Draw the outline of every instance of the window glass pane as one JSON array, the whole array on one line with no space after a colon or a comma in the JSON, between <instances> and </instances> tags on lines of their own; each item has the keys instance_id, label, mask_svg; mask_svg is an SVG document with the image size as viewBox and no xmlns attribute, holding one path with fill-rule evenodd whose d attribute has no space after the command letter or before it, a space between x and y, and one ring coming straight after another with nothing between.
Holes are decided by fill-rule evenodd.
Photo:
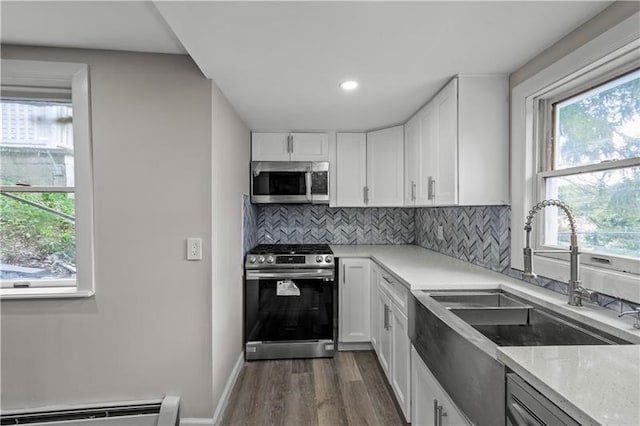
<instances>
[{"instance_id":1,"label":"window glass pane","mask_svg":"<svg viewBox=\"0 0 640 426\"><path fill-rule=\"evenodd\" d=\"M581 248L605 254L617 255L640 259L640 166L612 170L579 174L562 177L546 178L546 198L560 199L571 207L576 217ZM550 208L545 210L546 225L545 244L549 245L569 247L570 230L568 221L562 212Z\"/></svg>"},{"instance_id":2,"label":"window glass pane","mask_svg":"<svg viewBox=\"0 0 640 426\"><path fill-rule=\"evenodd\" d=\"M73 193L1 193L0 198L0 279L18 279L29 281L47 278L75 278L75 199Z\"/></svg>"},{"instance_id":3,"label":"window glass pane","mask_svg":"<svg viewBox=\"0 0 640 426\"><path fill-rule=\"evenodd\" d=\"M604 161L640 157L640 69L584 93L565 100L554 105L554 128L553 169L563 169L582 165L595 164Z\"/></svg>"},{"instance_id":4,"label":"window glass pane","mask_svg":"<svg viewBox=\"0 0 640 426\"><path fill-rule=\"evenodd\" d=\"M2 117L2 126L0 142L0 177L2 185L17 185L74 187L74 158L71 102L12 100L3 99L1 103Z\"/></svg>"}]
</instances>

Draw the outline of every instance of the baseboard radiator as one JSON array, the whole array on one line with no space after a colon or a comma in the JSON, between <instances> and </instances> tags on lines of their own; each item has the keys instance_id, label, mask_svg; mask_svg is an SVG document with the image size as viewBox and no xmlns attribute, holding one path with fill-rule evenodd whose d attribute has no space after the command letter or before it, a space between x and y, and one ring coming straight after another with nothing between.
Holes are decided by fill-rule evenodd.
<instances>
[{"instance_id":1,"label":"baseboard radiator","mask_svg":"<svg viewBox=\"0 0 640 426\"><path fill-rule=\"evenodd\" d=\"M51 407L34 409L18 410L9 410L0 412L0 425L6 425L59 426L63 425L82 426L178 426L180 421L179 409L180 397L168 396L162 399L155 400L92 404L77 406Z\"/></svg>"}]
</instances>

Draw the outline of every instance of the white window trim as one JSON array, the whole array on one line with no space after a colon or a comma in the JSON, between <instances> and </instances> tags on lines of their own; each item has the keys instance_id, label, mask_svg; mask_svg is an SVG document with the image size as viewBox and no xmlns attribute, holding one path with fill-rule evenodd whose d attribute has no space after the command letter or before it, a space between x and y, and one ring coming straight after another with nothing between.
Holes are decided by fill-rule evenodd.
<instances>
[{"instance_id":1,"label":"white window trim","mask_svg":"<svg viewBox=\"0 0 640 426\"><path fill-rule=\"evenodd\" d=\"M615 59L627 53L640 50L640 29L637 24L640 17L640 13L635 13L625 20L512 89L511 98L511 197L512 201L511 236L511 267L520 270L524 269L524 224L527 213L537 199L537 170L538 146L535 142L536 135L535 120L535 99L550 93L556 88L576 79L595 68L618 67ZM582 264L580 271L584 287L613 296L640 303L640 279L638 275L619 272ZM565 282L569 280L569 270L568 261L541 256L534 256L534 271L542 276ZM538 228L541 223L541 217L536 217L534 226Z\"/></svg>"},{"instance_id":2,"label":"white window trim","mask_svg":"<svg viewBox=\"0 0 640 426\"><path fill-rule=\"evenodd\" d=\"M17 60L2 60L2 83L7 84L19 84L29 86L42 86L56 87L71 83L72 101L74 117L73 133L74 137L75 176L76 220L76 262L77 268L76 285L72 287L53 286L26 288L8 288L0 289L0 299L18 299L91 297L95 292L94 255L93 173L89 81L88 64Z\"/></svg>"}]
</instances>

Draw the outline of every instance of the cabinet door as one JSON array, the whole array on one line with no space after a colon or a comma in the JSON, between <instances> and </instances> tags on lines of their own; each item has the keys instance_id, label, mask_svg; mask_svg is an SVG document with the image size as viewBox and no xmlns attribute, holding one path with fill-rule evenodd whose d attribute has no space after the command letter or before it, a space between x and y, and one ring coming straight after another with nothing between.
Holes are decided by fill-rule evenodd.
<instances>
[{"instance_id":1,"label":"cabinet door","mask_svg":"<svg viewBox=\"0 0 640 426\"><path fill-rule=\"evenodd\" d=\"M404 170L405 174L404 183L404 206L412 206L416 205L418 177L418 145L420 142L420 125L419 116L415 114L404 126Z\"/></svg>"},{"instance_id":2,"label":"cabinet door","mask_svg":"<svg viewBox=\"0 0 640 426\"><path fill-rule=\"evenodd\" d=\"M412 346L411 351L411 372L412 376L411 383L411 422L412 426L437 426L436 412L434 402L437 401L437 397L430 383L430 377L426 366L416 351Z\"/></svg>"},{"instance_id":3,"label":"cabinet door","mask_svg":"<svg viewBox=\"0 0 640 426\"><path fill-rule=\"evenodd\" d=\"M458 186L458 167L457 152L458 142L457 79L452 79L433 100L433 105L436 118L435 149L432 153L436 159L436 164L433 188L434 205L448 205L457 204Z\"/></svg>"},{"instance_id":4,"label":"cabinet door","mask_svg":"<svg viewBox=\"0 0 640 426\"><path fill-rule=\"evenodd\" d=\"M325 133L292 133L292 151L290 157L291 161L329 161L329 148L328 135Z\"/></svg>"},{"instance_id":5,"label":"cabinet door","mask_svg":"<svg viewBox=\"0 0 640 426\"><path fill-rule=\"evenodd\" d=\"M402 206L404 202L403 197L404 166L403 125L368 133L367 134L367 186L368 190L367 205L372 207L385 206Z\"/></svg>"},{"instance_id":6,"label":"cabinet door","mask_svg":"<svg viewBox=\"0 0 640 426\"><path fill-rule=\"evenodd\" d=\"M407 421L410 422L410 404L411 387L410 389L411 377L410 350L411 344L408 335L408 322L407 318L397 307L393 306L391 316L391 344L392 348L391 359L391 384L398 402Z\"/></svg>"},{"instance_id":7,"label":"cabinet door","mask_svg":"<svg viewBox=\"0 0 640 426\"><path fill-rule=\"evenodd\" d=\"M366 134L362 133L338 133L336 145L336 186L337 190L336 203L337 207L361 207L365 206L364 192L366 185L367 174L366 170Z\"/></svg>"},{"instance_id":8,"label":"cabinet door","mask_svg":"<svg viewBox=\"0 0 640 426\"><path fill-rule=\"evenodd\" d=\"M390 318L390 303L382 291L378 287L377 292L377 306L379 318L379 339L377 355L382 368L389 381L390 379L391 339L389 328L391 319Z\"/></svg>"},{"instance_id":9,"label":"cabinet door","mask_svg":"<svg viewBox=\"0 0 640 426\"><path fill-rule=\"evenodd\" d=\"M417 352L415 348L411 347L411 420L412 426L468 426L472 424L461 414L437 381Z\"/></svg>"},{"instance_id":10,"label":"cabinet door","mask_svg":"<svg viewBox=\"0 0 640 426\"><path fill-rule=\"evenodd\" d=\"M339 340L342 342L370 342L370 259L340 259L340 278L339 301L340 310L339 325Z\"/></svg>"},{"instance_id":11,"label":"cabinet door","mask_svg":"<svg viewBox=\"0 0 640 426\"><path fill-rule=\"evenodd\" d=\"M380 318L380 313L378 307L378 301L379 297L377 289L380 277L378 267L376 263L372 261L371 266L371 296L370 300L371 318L370 322L371 334L371 343L375 351L378 351L381 327Z\"/></svg>"},{"instance_id":12,"label":"cabinet door","mask_svg":"<svg viewBox=\"0 0 640 426\"><path fill-rule=\"evenodd\" d=\"M289 152L288 133L252 133L252 161L289 161L290 157Z\"/></svg>"}]
</instances>

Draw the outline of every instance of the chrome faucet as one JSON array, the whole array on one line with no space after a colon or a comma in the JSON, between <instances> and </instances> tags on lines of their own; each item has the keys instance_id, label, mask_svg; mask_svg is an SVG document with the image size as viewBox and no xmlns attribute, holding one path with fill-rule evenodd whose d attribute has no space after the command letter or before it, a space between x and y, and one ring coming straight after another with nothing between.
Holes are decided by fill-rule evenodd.
<instances>
[{"instance_id":1,"label":"chrome faucet","mask_svg":"<svg viewBox=\"0 0 640 426\"><path fill-rule=\"evenodd\" d=\"M545 200L534 205L527 216L524 228L526 232L526 242L524 250L524 268L523 277L535 278L537 276L533 271L533 253L567 253L563 250L532 250L530 246L530 235L532 228L532 222L535 215L544 208L551 206L559 207L565 214L568 218L571 230L569 254L570 252L570 278L568 284L568 304L574 306L582 306L582 299L589 299L594 302L597 298L597 294L582 287L579 277L579 257L580 253L578 244L577 229L574 216L569 206L564 202L557 200Z\"/></svg>"}]
</instances>

